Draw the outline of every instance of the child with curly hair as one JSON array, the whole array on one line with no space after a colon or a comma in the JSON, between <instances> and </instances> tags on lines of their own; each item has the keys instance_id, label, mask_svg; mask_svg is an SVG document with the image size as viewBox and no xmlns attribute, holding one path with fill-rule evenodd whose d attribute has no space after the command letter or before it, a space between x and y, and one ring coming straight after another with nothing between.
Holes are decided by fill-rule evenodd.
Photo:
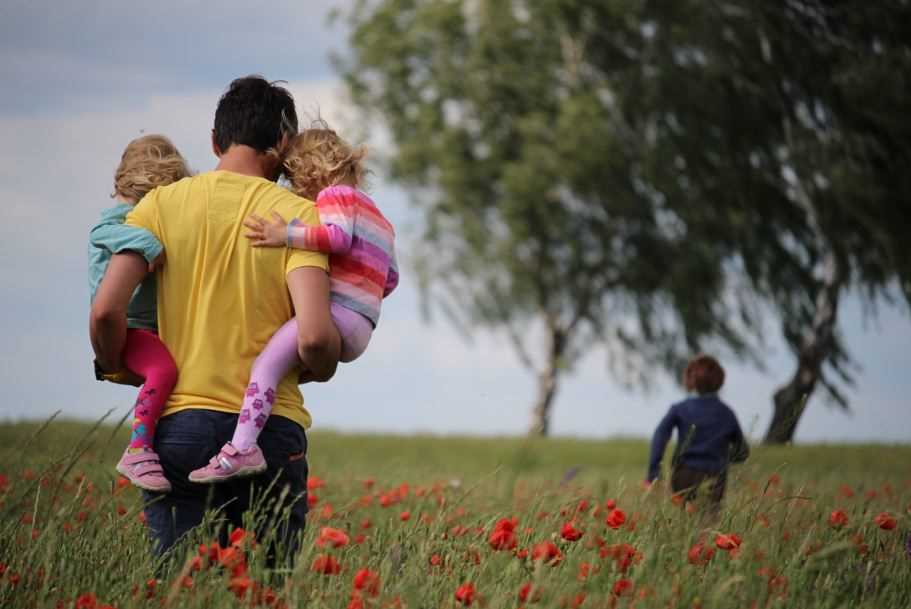
<instances>
[{"instance_id":1,"label":"child with curly hair","mask_svg":"<svg viewBox=\"0 0 911 609\"><path fill-rule=\"evenodd\" d=\"M661 460L673 430L677 429L677 442L672 462L671 489L676 493L682 493L686 499L694 498L699 486L704 483L709 484L709 496L714 506L719 504L725 492L728 463L744 461L750 452L736 416L730 407L719 399L717 393L724 383L725 371L715 358L707 355L698 355L689 362L683 374L683 385L693 396L672 406L657 428L652 439L647 481L651 483L659 477Z\"/></svg>"},{"instance_id":2,"label":"child with curly hair","mask_svg":"<svg viewBox=\"0 0 911 609\"><path fill-rule=\"evenodd\" d=\"M129 444L115 468L135 486L152 491L167 491L171 489L153 447L156 424L177 379L176 366L168 350L157 335L157 302L155 274L150 273L134 293L127 310L127 334L122 358L128 372L108 374L95 364L96 379L128 384L143 383L135 404ZM143 229L124 225L128 213L147 193L160 186L168 185L191 175L186 162L169 139L160 135L147 135L129 142L115 173L113 198L117 198L117 205L102 212L100 222L91 229L89 240L89 285L92 302L95 297L113 255L130 250L142 255L149 264L150 272L160 261L163 246L152 234Z\"/></svg>"},{"instance_id":3,"label":"child with curly hair","mask_svg":"<svg viewBox=\"0 0 911 609\"><path fill-rule=\"evenodd\" d=\"M317 121L312 127L297 135L290 143L285 155L284 170L294 194L316 201L321 226L306 226L295 219L290 224L274 211L271 221L254 215L244 221L250 232L246 235L256 247L286 247L330 253L331 315L341 339L340 362L351 362L365 351L379 318L382 300L396 288L399 277L394 252L394 229L372 200L360 189L366 173L362 163L366 153L363 148L352 148L322 121ZM201 483L218 482L263 471L266 464L257 443L258 436L270 414L277 384L298 361L296 324L293 319L278 330L254 364L233 438L204 467L191 472L189 480ZM305 370L300 377L302 382L309 380Z\"/></svg>"}]
</instances>

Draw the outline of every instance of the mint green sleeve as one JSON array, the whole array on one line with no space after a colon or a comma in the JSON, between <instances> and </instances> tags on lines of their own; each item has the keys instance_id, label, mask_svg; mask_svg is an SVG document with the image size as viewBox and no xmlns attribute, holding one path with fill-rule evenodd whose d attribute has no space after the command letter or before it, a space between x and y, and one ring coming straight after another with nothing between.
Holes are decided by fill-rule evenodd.
<instances>
[{"instance_id":1,"label":"mint green sleeve","mask_svg":"<svg viewBox=\"0 0 911 609\"><path fill-rule=\"evenodd\" d=\"M163 247L161 243L152 233L145 229L118 223L97 225L90 233L90 241L92 245L110 251L113 255L126 251L133 251L140 254L150 263L162 253Z\"/></svg>"}]
</instances>

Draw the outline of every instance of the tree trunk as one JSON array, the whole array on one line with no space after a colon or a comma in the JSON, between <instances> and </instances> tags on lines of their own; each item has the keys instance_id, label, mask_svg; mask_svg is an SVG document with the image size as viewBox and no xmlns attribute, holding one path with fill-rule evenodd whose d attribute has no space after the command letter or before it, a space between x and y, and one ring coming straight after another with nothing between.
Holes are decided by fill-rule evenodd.
<instances>
[{"instance_id":1,"label":"tree trunk","mask_svg":"<svg viewBox=\"0 0 911 609\"><path fill-rule=\"evenodd\" d=\"M552 404L556 394L558 373L554 362L550 362L538 377L538 385L536 401L532 411L532 422L528 435L539 436L547 436L550 429L550 420Z\"/></svg>"},{"instance_id":2,"label":"tree trunk","mask_svg":"<svg viewBox=\"0 0 911 609\"><path fill-rule=\"evenodd\" d=\"M567 340L567 333L562 329L549 322L549 343L548 356L543 370L538 373L538 384L536 400L532 412L532 421L529 431L529 435L536 436L547 436L550 429L551 408L558 388L558 378L560 371L560 360L564 353Z\"/></svg>"},{"instance_id":3,"label":"tree trunk","mask_svg":"<svg viewBox=\"0 0 911 609\"><path fill-rule=\"evenodd\" d=\"M841 276L834 256L829 254L825 261L825 276L816 299L813 323L803 338L797 354L797 369L791 380L776 391L773 398L774 408L773 417L764 440L766 444L784 444L792 441L799 421L822 373L822 367L832 351L841 284Z\"/></svg>"}]
</instances>

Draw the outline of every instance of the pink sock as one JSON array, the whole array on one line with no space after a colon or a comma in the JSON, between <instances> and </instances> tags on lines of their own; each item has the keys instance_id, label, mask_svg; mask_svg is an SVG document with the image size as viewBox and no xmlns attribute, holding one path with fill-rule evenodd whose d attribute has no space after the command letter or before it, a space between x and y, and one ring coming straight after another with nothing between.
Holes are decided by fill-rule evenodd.
<instances>
[{"instance_id":1,"label":"pink sock","mask_svg":"<svg viewBox=\"0 0 911 609\"><path fill-rule=\"evenodd\" d=\"M299 362L297 346L297 321L293 319L282 326L272 337L253 365L249 384L246 390L238 422L231 443L238 449L243 451L254 445L270 414L276 398L278 385L291 368Z\"/></svg>"},{"instance_id":2,"label":"pink sock","mask_svg":"<svg viewBox=\"0 0 911 609\"><path fill-rule=\"evenodd\" d=\"M166 347L153 331L139 329L129 329L123 355L125 367L144 378L145 382L136 401L130 441L128 448L135 450L152 449L157 422L176 383L177 375L176 365Z\"/></svg>"}]
</instances>

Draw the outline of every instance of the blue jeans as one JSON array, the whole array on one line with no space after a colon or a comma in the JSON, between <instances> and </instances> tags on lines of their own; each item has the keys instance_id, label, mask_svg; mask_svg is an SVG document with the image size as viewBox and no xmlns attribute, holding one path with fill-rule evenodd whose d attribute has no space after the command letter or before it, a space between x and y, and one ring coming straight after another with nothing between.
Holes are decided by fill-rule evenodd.
<instances>
[{"instance_id":1,"label":"blue jeans","mask_svg":"<svg viewBox=\"0 0 911 609\"><path fill-rule=\"evenodd\" d=\"M188 478L190 472L205 465L233 435L238 415L202 409L183 410L162 418L157 426L154 446L172 488L170 494L143 492L146 503L145 514L153 541L155 554L159 556L170 550L181 537L201 523L206 510L218 510L223 520L218 536L224 545L227 541L227 526L244 527L243 516L254 504L257 508L256 536L258 540L274 539L269 556L269 563L289 566L296 552L308 509L306 484L308 474L306 434L303 428L289 419L274 415L269 418L257 441L269 466L263 474L210 485L191 483ZM280 548L282 555L276 555L275 548Z\"/></svg>"}]
</instances>

